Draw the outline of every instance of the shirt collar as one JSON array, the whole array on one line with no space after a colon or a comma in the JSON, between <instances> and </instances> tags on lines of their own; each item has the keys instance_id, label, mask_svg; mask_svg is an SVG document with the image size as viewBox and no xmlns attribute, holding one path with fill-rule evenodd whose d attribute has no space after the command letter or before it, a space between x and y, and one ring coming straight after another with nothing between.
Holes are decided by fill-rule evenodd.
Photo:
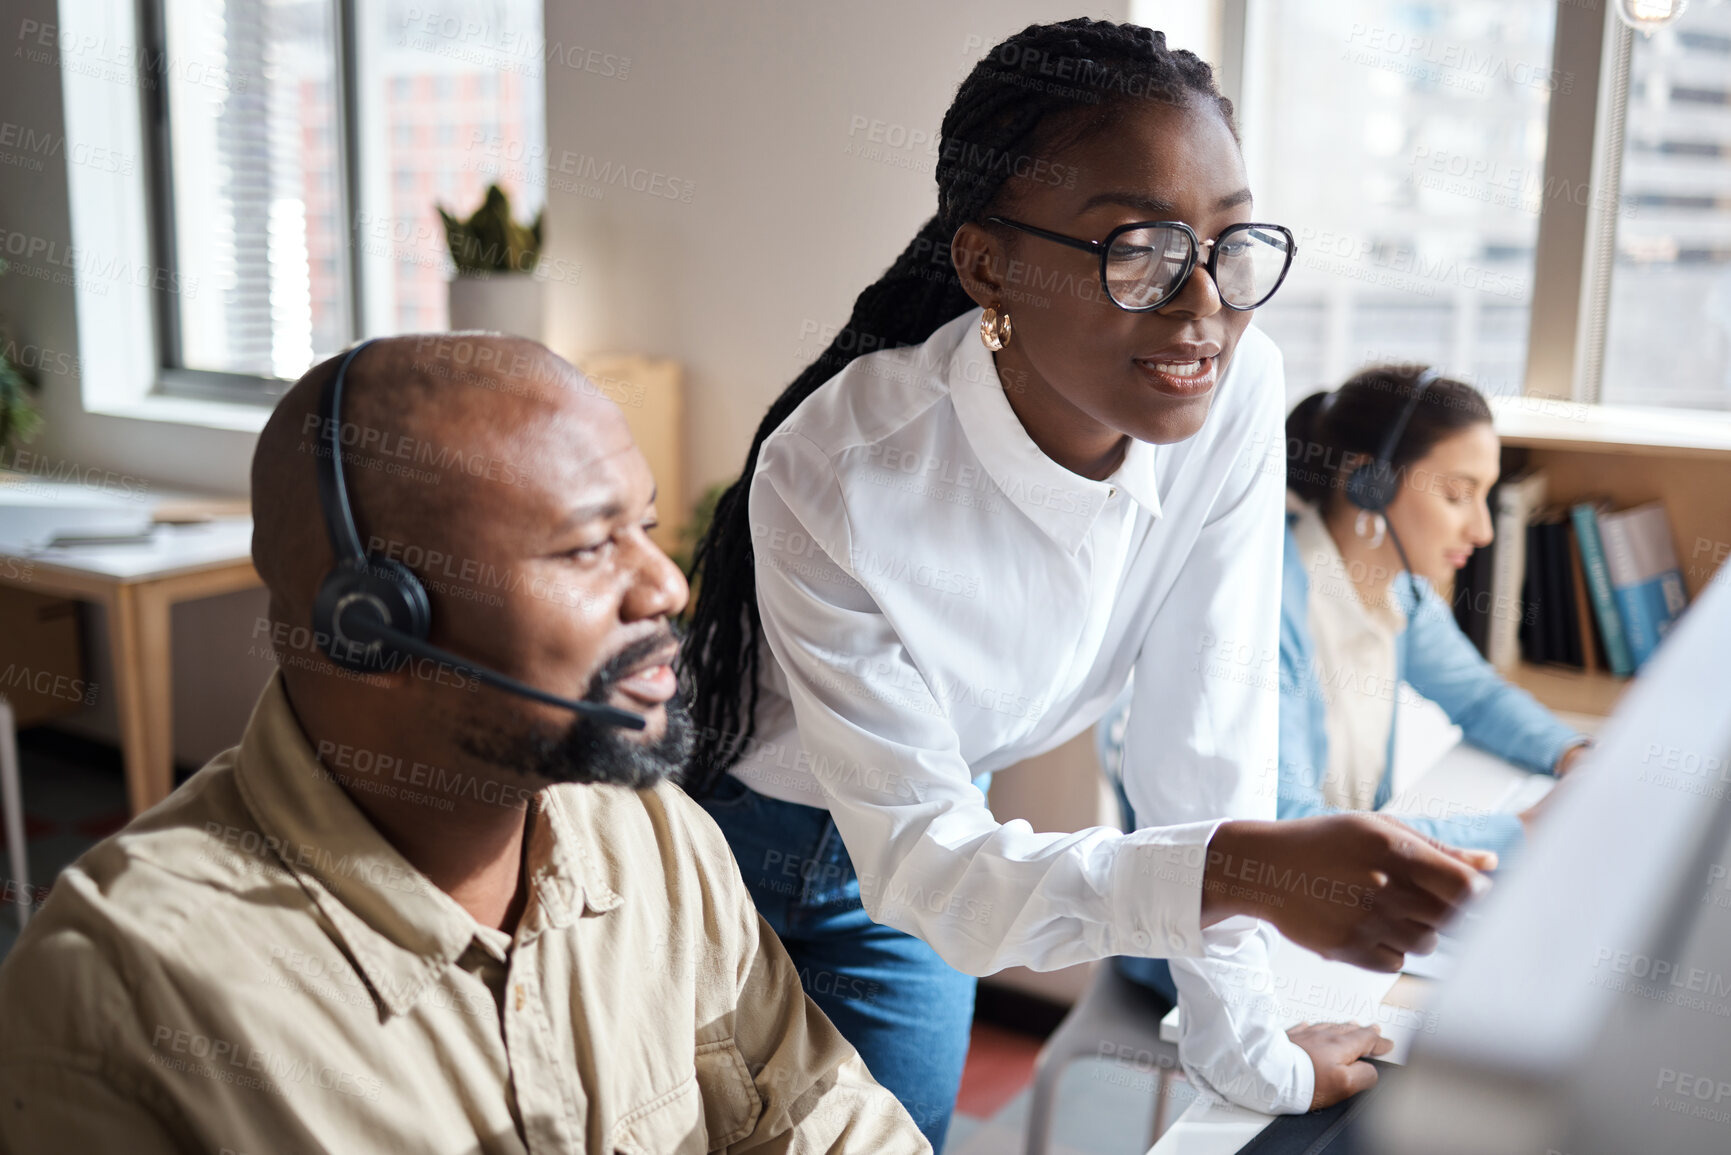
<instances>
[{"instance_id":1,"label":"shirt collar","mask_svg":"<svg viewBox=\"0 0 1731 1155\"><path fill-rule=\"evenodd\" d=\"M429 983L478 939L474 917L415 868L375 828L316 757L295 717L279 672L268 683L244 735L236 764L237 784L270 849L315 901L383 1004L398 1015L411 1007ZM519 928L519 939L539 929L541 920L557 927L567 924L580 910L607 911L619 905L617 870L606 870L574 835L569 811L573 798L556 787L536 794L529 829L530 911L540 910L536 925Z\"/></svg>"},{"instance_id":2,"label":"shirt collar","mask_svg":"<svg viewBox=\"0 0 1731 1155\"><path fill-rule=\"evenodd\" d=\"M1375 608L1365 605L1334 540L1315 505L1288 492L1286 504L1302 563L1307 573L1312 599L1325 598L1338 605L1349 621L1381 637L1392 637L1404 628L1405 620L1396 604L1390 600ZM1391 585L1391 594L1398 600L1399 592Z\"/></svg>"},{"instance_id":3,"label":"shirt collar","mask_svg":"<svg viewBox=\"0 0 1731 1155\"><path fill-rule=\"evenodd\" d=\"M1157 519L1161 513L1154 469L1154 446L1131 438L1123 463L1105 480L1095 481L1070 472L1044 454L1027 433L1007 400L990 351L974 337L980 310L975 310L961 330L962 336L948 364L947 381L956 415L973 451L1004 495L1068 553L1074 554L1086 538L1114 488L1121 489Z\"/></svg>"}]
</instances>

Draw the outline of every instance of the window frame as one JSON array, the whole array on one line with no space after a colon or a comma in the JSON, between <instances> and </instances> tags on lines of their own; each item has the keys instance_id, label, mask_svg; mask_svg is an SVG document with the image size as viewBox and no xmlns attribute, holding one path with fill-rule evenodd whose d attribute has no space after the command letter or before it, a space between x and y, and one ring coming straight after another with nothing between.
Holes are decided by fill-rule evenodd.
<instances>
[{"instance_id":1,"label":"window frame","mask_svg":"<svg viewBox=\"0 0 1731 1155\"><path fill-rule=\"evenodd\" d=\"M180 303L172 290L177 269L173 174L167 83L159 74L145 89L144 145L149 171L146 175L148 239L154 265L165 272L151 298L157 347L155 395L272 407L295 381L270 375L198 369L185 366L182 348ZM337 195L348 238L343 265L347 280L348 343L366 335L364 257L357 242L355 205L360 204L360 167L357 152L359 117L356 39L357 15L354 0L327 0L336 34L335 105L340 111L335 124L335 150L340 168ZM138 0L138 19L144 59L168 59L166 37L166 0Z\"/></svg>"},{"instance_id":2,"label":"window frame","mask_svg":"<svg viewBox=\"0 0 1731 1155\"><path fill-rule=\"evenodd\" d=\"M1526 396L1566 399L1588 405L1601 405L1611 279L1614 265L1633 31L1614 15L1614 4L1584 6L1576 0L1558 0L1553 71L1588 79L1580 106L1562 114L1553 98L1548 116L1543 188L1587 187L1591 192L1584 207L1565 197L1545 197L1541 203L1539 244L1535 262L1534 295L1524 390ZM1712 419L1713 410L1676 410ZM1561 136L1566 148L1554 151L1553 140ZM1580 107L1592 109L1591 118L1579 117Z\"/></svg>"}]
</instances>

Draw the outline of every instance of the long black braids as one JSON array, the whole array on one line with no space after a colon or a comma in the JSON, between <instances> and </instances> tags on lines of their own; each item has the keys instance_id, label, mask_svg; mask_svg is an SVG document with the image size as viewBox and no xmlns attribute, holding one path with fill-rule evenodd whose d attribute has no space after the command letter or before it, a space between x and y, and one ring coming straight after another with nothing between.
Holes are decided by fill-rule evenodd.
<instances>
[{"instance_id":1,"label":"long black braids","mask_svg":"<svg viewBox=\"0 0 1731 1155\"><path fill-rule=\"evenodd\" d=\"M747 496L762 444L805 399L862 353L922 343L945 323L975 307L951 264L951 239L961 225L987 216L1008 178L1041 151L1054 151L1060 130L1071 142L1093 134L1138 99L1178 104L1195 98L1213 102L1231 127L1232 105L1217 91L1210 66L1188 51L1167 49L1163 34L1138 26L1082 18L1027 28L998 45L970 71L943 120L937 165L938 210L881 278L859 294L847 323L831 343L772 404L756 432L741 476L717 501L711 526L696 548L692 570L699 594L682 650L683 674L691 684L698 748L683 780L688 791L701 798L745 751L755 731L761 630Z\"/></svg>"}]
</instances>

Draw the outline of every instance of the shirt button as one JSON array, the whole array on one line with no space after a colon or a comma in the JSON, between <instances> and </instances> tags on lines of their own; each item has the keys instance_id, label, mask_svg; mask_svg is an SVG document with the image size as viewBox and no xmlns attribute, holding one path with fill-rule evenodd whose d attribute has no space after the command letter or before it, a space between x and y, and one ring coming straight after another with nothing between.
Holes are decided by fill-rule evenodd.
<instances>
[{"instance_id":1,"label":"shirt button","mask_svg":"<svg viewBox=\"0 0 1731 1155\"><path fill-rule=\"evenodd\" d=\"M1149 946L1152 940L1150 935L1143 931L1136 931L1131 935L1131 940L1134 945L1140 948L1145 948Z\"/></svg>"},{"instance_id":2,"label":"shirt button","mask_svg":"<svg viewBox=\"0 0 1731 1155\"><path fill-rule=\"evenodd\" d=\"M1177 933L1174 933L1169 936L1169 944L1172 949L1176 951L1180 951L1184 949L1186 945L1183 936Z\"/></svg>"},{"instance_id":3,"label":"shirt button","mask_svg":"<svg viewBox=\"0 0 1731 1155\"><path fill-rule=\"evenodd\" d=\"M514 989L514 998L515 1010L521 1012L525 1004L525 994L522 984L517 984Z\"/></svg>"}]
</instances>

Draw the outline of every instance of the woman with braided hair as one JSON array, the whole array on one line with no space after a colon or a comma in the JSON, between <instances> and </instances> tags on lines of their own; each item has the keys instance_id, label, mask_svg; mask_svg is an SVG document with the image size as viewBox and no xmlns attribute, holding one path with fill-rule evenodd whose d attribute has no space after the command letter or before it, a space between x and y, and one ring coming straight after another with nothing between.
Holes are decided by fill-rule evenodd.
<instances>
[{"instance_id":1,"label":"woman with braided hair","mask_svg":"<svg viewBox=\"0 0 1731 1155\"><path fill-rule=\"evenodd\" d=\"M1375 1080L1363 1057L1387 1046L1370 1028L1304 1025L1289 1035L1265 1019L1267 922L1322 954L1392 971L1473 891L1490 857L1457 854L1374 816L1342 815L1276 824L1277 639L1283 522L1283 378L1278 351L1248 321L1282 281L1295 248L1288 230L1255 220L1228 104L1202 61L1144 28L1082 19L1028 28L994 48L965 78L941 125L937 212L884 275L860 294L846 328L772 406L696 557L702 588L683 655L701 738L688 783L726 833L762 912L797 962L806 988L941 1149L966 1051L975 977L1015 965L1051 969L1117 954L1172 958L1186 1024L1183 1055L1190 1076L1231 1100L1270 1111L1300 1111L1339 1100ZM1057 746L1093 724L1135 673L1124 782L1144 830L1042 834L992 818L983 793L990 772Z\"/></svg>"}]
</instances>

